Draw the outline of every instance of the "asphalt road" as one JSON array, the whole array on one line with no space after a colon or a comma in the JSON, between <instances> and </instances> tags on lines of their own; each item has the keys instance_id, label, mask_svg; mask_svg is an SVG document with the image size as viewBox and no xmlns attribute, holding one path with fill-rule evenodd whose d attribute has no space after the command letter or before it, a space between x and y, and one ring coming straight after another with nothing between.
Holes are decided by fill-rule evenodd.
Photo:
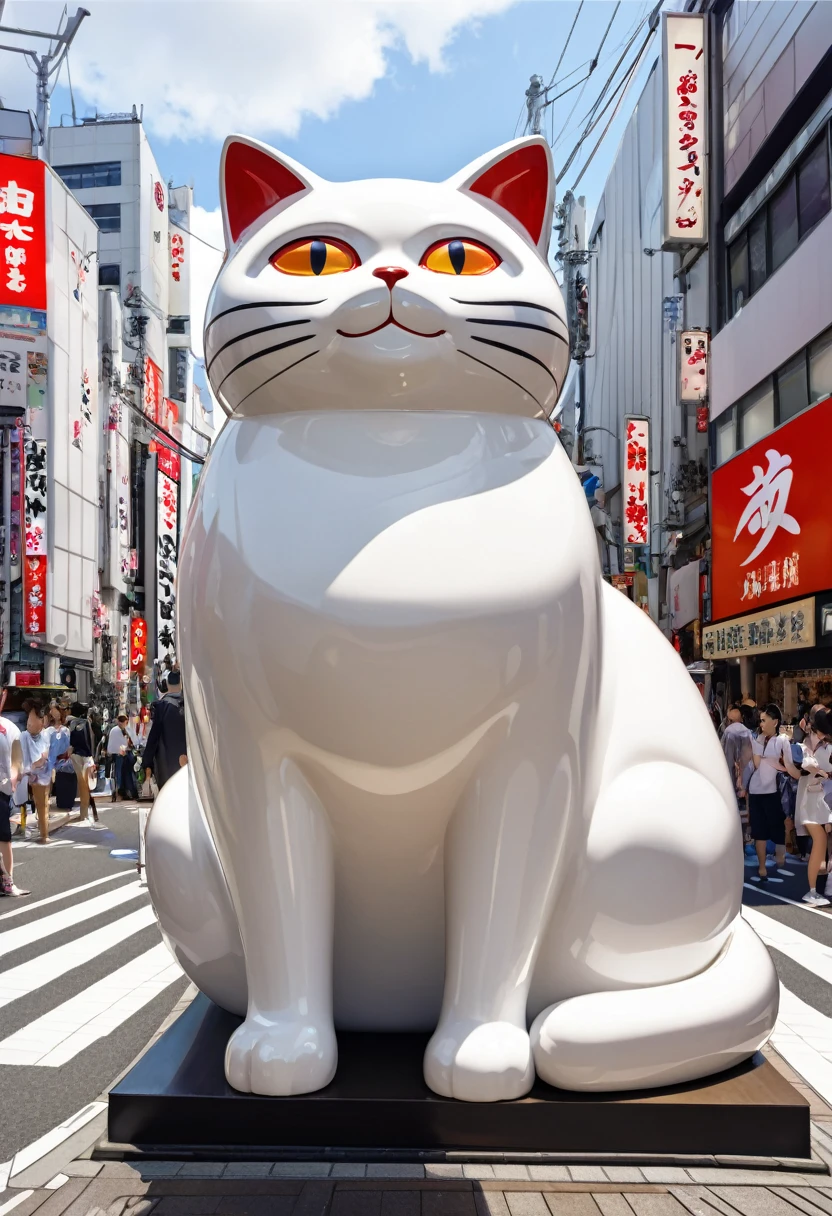
<instances>
[{"instance_id":1,"label":"asphalt road","mask_svg":"<svg viewBox=\"0 0 832 1216\"><path fill-rule=\"evenodd\" d=\"M41 1136L101 1095L147 1043L188 985L181 973L149 981L143 960L161 941L145 888L139 885L135 862L138 839L137 805L98 800L103 831L73 824L56 833L49 847L27 842L14 847L15 881L33 893L27 900L0 898L0 1162ZM115 973L114 988L108 989L105 981ZM172 962L162 946L162 965ZM107 1009L110 1023L103 1026L101 1017Z\"/></svg>"}]
</instances>

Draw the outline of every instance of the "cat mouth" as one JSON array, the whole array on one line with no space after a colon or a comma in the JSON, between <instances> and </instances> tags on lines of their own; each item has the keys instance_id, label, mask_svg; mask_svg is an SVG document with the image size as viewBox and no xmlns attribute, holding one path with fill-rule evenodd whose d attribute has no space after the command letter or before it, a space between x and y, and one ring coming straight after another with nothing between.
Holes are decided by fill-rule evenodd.
<instances>
[{"instance_id":1,"label":"cat mouth","mask_svg":"<svg viewBox=\"0 0 832 1216\"><path fill-rule=\"evenodd\" d=\"M341 336L352 338L362 337L371 335L390 325L395 326L400 329L415 336L427 338L433 338L444 335L446 332L443 328L433 333L424 333L410 328L397 321L393 316L391 311L386 320L380 324L368 330L357 333L351 333L338 329L336 332Z\"/></svg>"}]
</instances>

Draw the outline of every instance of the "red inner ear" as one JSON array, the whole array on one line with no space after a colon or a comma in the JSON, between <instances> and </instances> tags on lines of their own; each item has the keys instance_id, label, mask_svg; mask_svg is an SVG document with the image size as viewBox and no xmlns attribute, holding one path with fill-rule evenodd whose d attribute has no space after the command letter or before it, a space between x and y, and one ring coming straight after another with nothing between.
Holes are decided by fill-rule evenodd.
<instances>
[{"instance_id":1,"label":"red inner ear","mask_svg":"<svg viewBox=\"0 0 832 1216\"><path fill-rule=\"evenodd\" d=\"M489 198L514 216L529 233L536 245L540 241L545 216L548 191L548 164L544 149L538 144L517 149L490 167L467 188L471 191Z\"/></svg>"},{"instance_id":2,"label":"red inner ear","mask_svg":"<svg viewBox=\"0 0 832 1216\"><path fill-rule=\"evenodd\" d=\"M285 166L257 148L241 142L235 142L228 147L224 166L226 207L231 238L236 242L242 232L269 209L284 199L306 188L304 183Z\"/></svg>"}]
</instances>

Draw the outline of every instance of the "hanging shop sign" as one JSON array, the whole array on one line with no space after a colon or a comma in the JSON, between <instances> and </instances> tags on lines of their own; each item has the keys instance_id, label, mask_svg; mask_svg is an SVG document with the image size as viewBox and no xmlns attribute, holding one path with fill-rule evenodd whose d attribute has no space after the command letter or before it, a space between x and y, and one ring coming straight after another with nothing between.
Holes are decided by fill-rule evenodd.
<instances>
[{"instance_id":1,"label":"hanging shop sign","mask_svg":"<svg viewBox=\"0 0 832 1216\"><path fill-rule=\"evenodd\" d=\"M696 429L697 433L707 433L709 425L709 408L707 404L702 405L698 405L696 409Z\"/></svg>"},{"instance_id":2,"label":"hanging shop sign","mask_svg":"<svg viewBox=\"0 0 832 1216\"><path fill-rule=\"evenodd\" d=\"M161 425L164 409L164 381L161 369L151 358L146 357L144 371L144 392L143 403L144 413L151 422Z\"/></svg>"},{"instance_id":3,"label":"hanging shop sign","mask_svg":"<svg viewBox=\"0 0 832 1216\"><path fill-rule=\"evenodd\" d=\"M157 443L157 463L159 471L174 481L179 481L181 468L180 465L180 458L178 454L160 443Z\"/></svg>"},{"instance_id":4,"label":"hanging shop sign","mask_svg":"<svg viewBox=\"0 0 832 1216\"><path fill-rule=\"evenodd\" d=\"M128 617L123 616L121 622L120 635L118 674L118 683L127 683L130 673L129 663L130 657L130 623Z\"/></svg>"},{"instance_id":5,"label":"hanging shop sign","mask_svg":"<svg viewBox=\"0 0 832 1216\"><path fill-rule=\"evenodd\" d=\"M668 605L671 629L677 631L694 621L700 616L699 598L700 584L699 561L695 560L677 569L668 570Z\"/></svg>"},{"instance_id":6,"label":"hanging shop sign","mask_svg":"<svg viewBox=\"0 0 832 1216\"><path fill-rule=\"evenodd\" d=\"M712 607L715 620L832 587L832 545L829 541L829 517L823 468L818 459L818 437L832 433L832 396L788 422L714 471L711 492L712 528Z\"/></svg>"},{"instance_id":7,"label":"hanging shop sign","mask_svg":"<svg viewBox=\"0 0 832 1216\"><path fill-rule=\"evenodd\" d=\"M43 310L47 307L46 258L45 166L43 161L0 154L0 303L22 308Z\"/></svg>"},{"instance_id":8,"label":"hanging shop sign","mask_svg":"<svg viewBox=\"0 0 832 1216\"><path fill-rule=\"evenodd\" d=\"M701 403L708 395L709 335L707 331L700 330L682 331L679 344L680 356L680 372L679 401Z\"/></svg>"},{"instance_id":9,"label":"hanging shop sign","mask_svg":"<svg viewBox=\"0 0 832 1216\"><path fill-rule=\"evenodd\" d=\"M650 530L649 509L649 420L641 416L625 415L624 420L625 435L624 464L622 479L623 511L623 545L645 545L649 543Z\"/></svg>"},{"instance_id":10,"label":"hanging shop sign","mask_svg":"<svg viewBox=\"0 0 832 1216\"><path fill-rule=\"evenodd\" d=\"M664 187L662 247L670 247L707 244L707 157L708 97L706 37L706 15L698 13L668 13L663 13L664 127Z\"/></svg>"},{"instance_id":11,"label":"hanging shop sign","mask_svg":"<svg viewBox=\"0 0 832 1216\"><path fill-rule=\"evenodd\" d=\"M25 461L24 516L25 540L25 553L27 557L47 554L47 472L46 468L47 446L45 441L27 439L24 445Z\"/></svg>"},{"instance_id":12,"label":"hanging shop sign","mask_svg":"<svg viewBox=\"0 0 832 1216\"><path fill-rule=\"evenodd\" d=\"M26 556L23 563L24 577L23 581L24 609L24 634L28 637L38 637L46 633L47 562L47 556Z\"/></svg>"},{"instance_id":13,"label":"hanging shop sign","mask_svg":"<svg viewBox=\"0 0 832 1216\"><path fill-rule=\"evenodd\" d=\"M143 674L147 659L147 651L148 633L146 620L140 617L134 617L130 623L130 671L139 675Z\"/></svg>"},{"instance_id":14,"label":"hanging shop sign","mask_svg":"<svg viewBox=\"0 0 832 1216\"><path fill-rule=\"evenodd\" d=\"M40 310L16 309L7 305L0 305L0 416L13 419L24 415L28 406L31 411L42 410L46 404L47 347L46 313Z\"/></svg>"},{"instance_id":15,"label":"hanging shop sign","mask_svg":"<svg viewBox=\"0 0 832 1216\"><path fill-rule=\"evenodd\" d=\"M814 599L810 597L753 614L704 627L702 645L704 658L711 659L748 656L780 651L790 651L815 646L815 616Z\"/></svg>"},{"instance_id":16,"label":"hanging shop sign","mask_svg":"<svg viewBox=\"0 0 832 1216\"><path fill-rule=\"evenodd\" d=\"M175 583L178 554L178 485L171 478L160 472L157 481L157 633L156 659L173 664L176 658L175 619Z\"/></svg>"},{"instance_id":17,"label":"hanging shop sign","mask_svg":"<svg viewBox=\"0 0 832 1216\"><path fill-rule=\"evenodd\" d=\"M190 304L190 250L191 210L192 192L188 186L170 189L169 232L170 270L168 288L168 311L171 316L189 316L191 311Z\"/></svg>"}]
</instances>

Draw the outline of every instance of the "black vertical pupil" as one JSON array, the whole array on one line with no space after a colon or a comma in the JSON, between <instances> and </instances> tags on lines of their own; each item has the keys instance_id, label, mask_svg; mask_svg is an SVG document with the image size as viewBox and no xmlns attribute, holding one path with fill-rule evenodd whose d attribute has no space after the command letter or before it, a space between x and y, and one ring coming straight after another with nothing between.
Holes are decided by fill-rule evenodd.
<instances>
[{"instance_id":1,"label":"black vertical pupil","mask_svg":"<svg viewBox=\"0 0 832 1216\"><path fill-rule=\"evenodd\" d=\"M312 272L316 275L320 275L325 267L327 255L326 245L324 241L318 240L312 240L310 248L310 261Z\"/></svg>"},{"instance_id":2,"label":"black vertical pupil","mask_svg":"<svg viewBox=\"0 0 832 1216\"><path fill-rule=\"evenodd\" d=\"M462 240L452 240L449 244L449 258L452 266L456 274L461 274L465 263L465 249Z\"/></svg>"}]
</instances>

